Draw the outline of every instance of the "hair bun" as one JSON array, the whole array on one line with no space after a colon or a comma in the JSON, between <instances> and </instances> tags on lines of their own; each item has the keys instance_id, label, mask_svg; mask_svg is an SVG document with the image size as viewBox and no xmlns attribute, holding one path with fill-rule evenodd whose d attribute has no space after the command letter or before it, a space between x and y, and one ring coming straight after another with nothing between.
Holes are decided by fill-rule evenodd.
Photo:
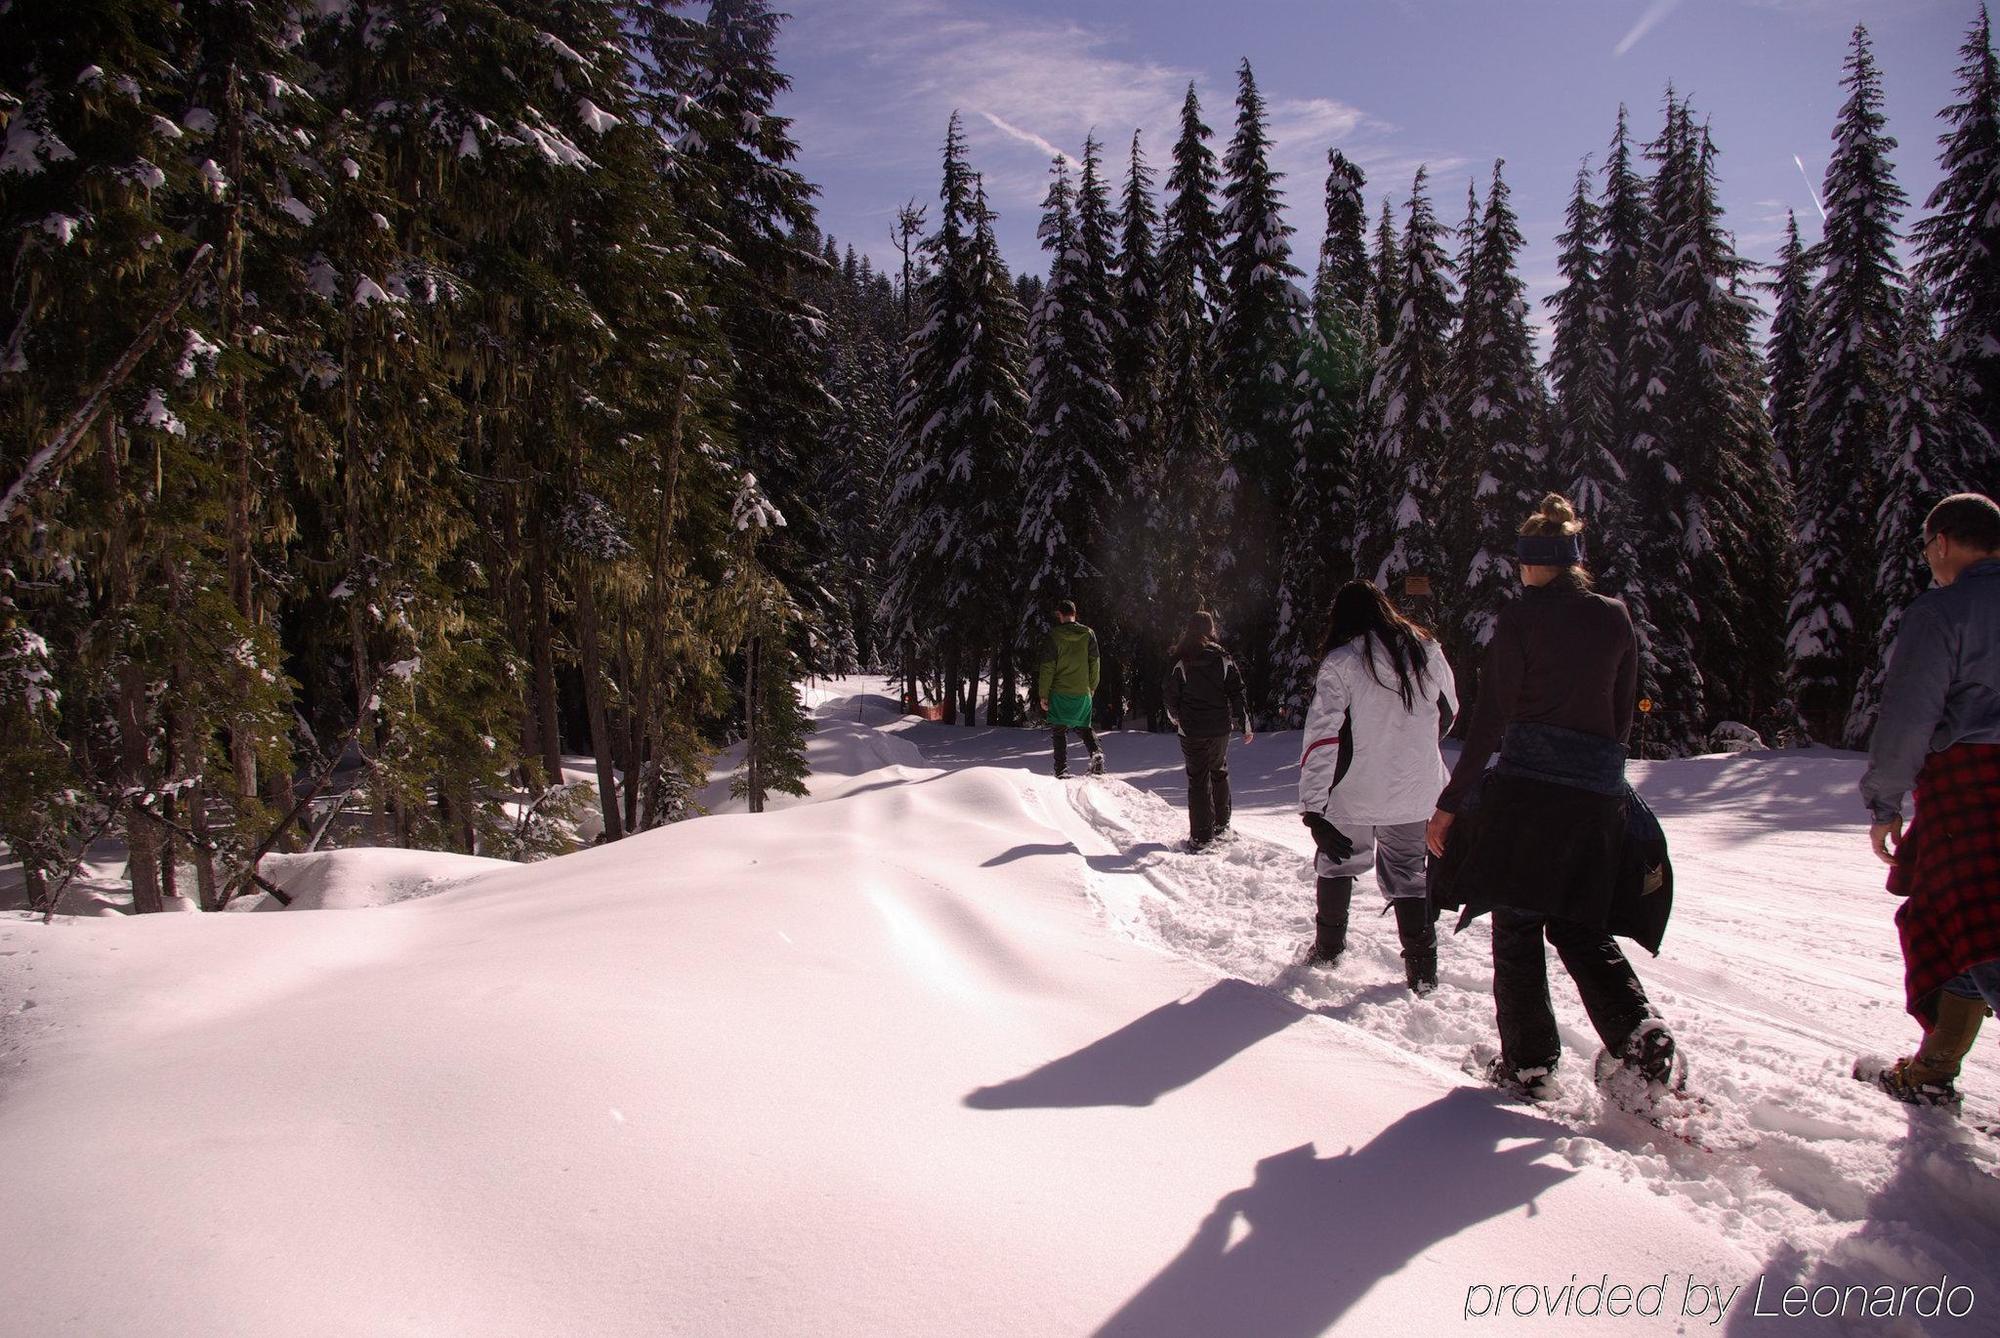
<instances>
[{"instance_id":1,"label":"hair bun","mask_svg":"<svg viewBox=\"0 0 2000 1338\"><path fill-rule=\"evenodd\" d=\"M1547 493L1541 501L1537 512L1538 518L1565 529L1577 522L1577 515L1570 501L1559 493Z\"/></svg>"},{"instance_id":2,"label":"hair bun","mask_svg":"<svg viewBox=\"0 0 2000 1338\"><path fill-rule=\"evenodd\" d=\"M1519 532L1524 535L1541 536L1570 536L1580 534L1584 527L1569 499L1560 494L1551 492L1544 495L1537 509L1522 525Z\"/></svg>"}]
</instances>

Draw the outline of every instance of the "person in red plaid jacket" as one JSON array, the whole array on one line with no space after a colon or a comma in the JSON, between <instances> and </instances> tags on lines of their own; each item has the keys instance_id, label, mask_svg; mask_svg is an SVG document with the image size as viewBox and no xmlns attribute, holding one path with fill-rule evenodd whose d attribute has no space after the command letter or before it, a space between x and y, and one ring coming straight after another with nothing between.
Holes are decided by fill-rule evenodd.
<instances>
[{"instance_id":1,"label":"person in red plaid jacket","mask_svg":"<svg viewBox=\"0 0 2000 1338\"><path fill-rule=\"evenodd\" d=\"M1901 1101L1955 1106L1955 1080L1989 1007L2000 1007L2000 506L1983 495L1967 493L1946 498L1925 521L1922 550L1937 584L1907 608L1891 653L1861 792L1872 813L1871 839L1876 855L1891 866L1887 888L1906 899L1896 916L1906 969L1906 1006L1926 1030L1917 1052L1868 1077ZM1905 833L1901 806L1914 787L1915 816Z\"/></svg>"}]
</instances>

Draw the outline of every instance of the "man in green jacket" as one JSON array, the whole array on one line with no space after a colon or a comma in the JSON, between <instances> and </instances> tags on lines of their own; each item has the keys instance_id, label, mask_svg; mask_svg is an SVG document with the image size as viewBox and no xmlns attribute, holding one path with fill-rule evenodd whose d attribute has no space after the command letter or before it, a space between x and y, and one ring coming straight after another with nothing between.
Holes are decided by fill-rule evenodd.
<instances>
[{"instance_id":1,"label":"man in green jacket","mask_svg":"<svg viewBox=\"0 0 2000 1338\"><path fill-rule=\"evenodd\" d=\"M1058 779L1068 776L1067 747L1069 729L1076 729L1090 754L1090 773L1103 775L1103 755L1092 725L1092 696L1098 684L1100 664L1098 641L1092 629L1078 622L1075 602L1064 598L1055 605L1056 623L1044 642L1038 666L1036 703L1053 729L1054 774Z\"/></svg>"}]
</instances>

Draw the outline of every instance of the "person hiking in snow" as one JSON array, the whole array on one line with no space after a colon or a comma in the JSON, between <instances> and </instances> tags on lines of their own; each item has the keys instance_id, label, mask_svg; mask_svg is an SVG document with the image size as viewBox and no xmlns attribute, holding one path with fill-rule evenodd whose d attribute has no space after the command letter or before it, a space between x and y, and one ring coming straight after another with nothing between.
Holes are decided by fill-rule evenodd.
<instances>
[{"instance_id":1,"label":"person hiking in snow","mask_svg":"<svg viewBox=\"0 0 2000 1338\"><path fill-rule=\"evenodd\" d=\"M1092 629L1078 622L1075 602L1064 598L1055 605L1056 624L1045 639L1039 659L1037 678L1037 707L1052 727L1054 774L1058 779L1068 777L1068 731L1074 727L1088 751L1090 774L1103 775L1103 754L1092 724L1092 697L1099 682L1100 658L1098 641Z\"/></svg>"},{"instance_id":2,"label":"person hiking in snow","mask_svg":"<svg viewBox=\"0 0 2000 1338\"><path fill-rule=\"evenodd\" d=\"M1306 722L1299 780L1299 802L1318 847L1316 936L1307 960L1311 965L1336 965L1345 948L1351 897L1356 878L1372 866L1380 889L1394 910L1409 987L1421 997L1437 983L1436 910L1428 896L1425 847L1427 821L1447 776L1437 742L1458 706L1453 674L1435 637L1400 614L1380 589L1358 579L1338 590L1319 649L1321 660Z\"/></svg>"},{"instance_id":3,"label":"person hiking in snow","mask_svg":"<svg viewBox=\"0 0 2000 1338\"><path fill-rule=\"evenodd\" d=\"M1548 990L1544 938L1556 948L1606 1049L1598 1077L1610 1078L1621 1064L1652 1083L1679 1087L1674 1040L1659 1019L1612 933L1633 937L1657 953L1672 890L1662 837L1635 890L1628 824L1650 814L1624 781L1625 743L1636 707L1638 652L1633 622L1622 602L1593 593L1583 559L1582 526L1566 498L1550 493L1521 528L1516 546L1524 593L1501 610L1484 655L1466 743L1429 823L1427 845L1440 860L1433 873L1441 905L1464 905L1460 926L1491 910L1495 1001L1501 1049L1484 1076L1534 1098L1548 1095L1561 1048ZM1485 767L1497 748L1500 761L1489 775Z\"/></svg>"},{"instance_id":4,"label":"person hiking in snow","mask_svg":"<svg viewBox=\"0 0 2000 1338\"><path fill-rule=\"evenodd\" d=\"M1918 1051L1871 1076L1889 1095L1911 1103L1955 1105L1955 1080L1989 1007L2000 1008L2000 505L1980 494L1958 494L1939 502L1925 521L1921 549L1937 584L1907 608L1891 652L1860 792L1872 815L1871 840L1876 855L1891 866L1887 887L1905 900L1896 915L1906 970L1906 1007L1926 1029ZM1915 818L1905 833L1903 801L1914 787Z\"/></svg>"},{"instance_id":5,"label":"person hiking in snow","mask_svg":"<svg viewBox=\"0 0 2000 1338\"><path fill-rule=\"evenodd\" d=\"M1248 719L1243 679L1231 655L1216 641L1216 620L1210 612L1196 611L1187 620L1164 685L1164 705L1179 734L1189 789L1190 851L1200 852L1229 831L1233 811L1227 763L1228 738L1236 721L1242 721L1244 744L1255 741Z\"/></svg>"}]
</instances>

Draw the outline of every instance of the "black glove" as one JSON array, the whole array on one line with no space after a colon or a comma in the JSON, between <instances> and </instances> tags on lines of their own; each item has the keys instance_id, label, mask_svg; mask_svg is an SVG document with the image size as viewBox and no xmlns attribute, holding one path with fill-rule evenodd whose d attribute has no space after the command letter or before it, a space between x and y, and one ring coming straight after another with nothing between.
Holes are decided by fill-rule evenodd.
<instances>
[{"instance_id":1,"label":"black glove","mask_svg":"<svg viewBox=\"0 0 2000 1338\"><path fill-rule=\"evenodd\" d=\"M1336 864L1346 861L1353 855L1355 848L1353 841L1319 813L1307 812L1302 815L1302 822L1308 827L1319 850Z\"/></svg>"}]
</instances>

